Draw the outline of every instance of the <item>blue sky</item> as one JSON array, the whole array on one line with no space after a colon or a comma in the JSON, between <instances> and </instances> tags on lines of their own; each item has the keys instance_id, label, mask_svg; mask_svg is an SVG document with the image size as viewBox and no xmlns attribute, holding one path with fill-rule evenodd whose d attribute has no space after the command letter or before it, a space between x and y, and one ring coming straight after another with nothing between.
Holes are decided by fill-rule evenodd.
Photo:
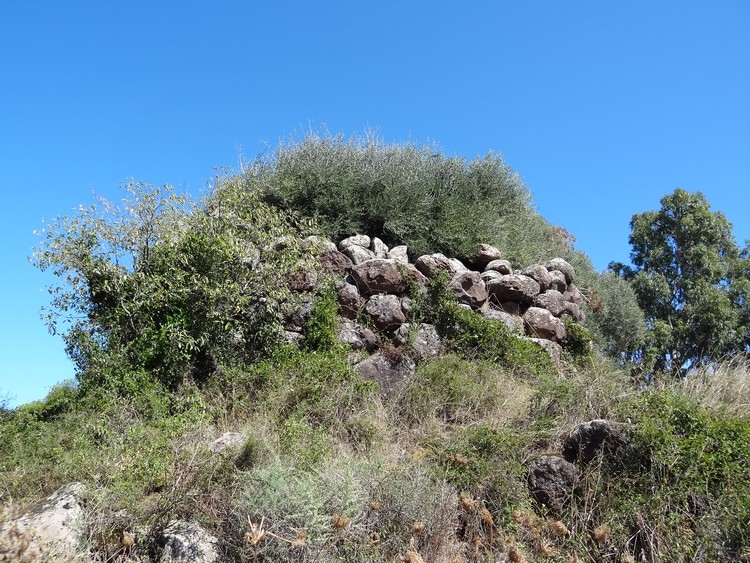
<instances>
[{"instance_id":1,"label":"blue sky","mask_svg":"<svg viewBox=\"0 0 750 563\"><path fill-rule=\"evenodd\" d=\"M248 158L312 127L350 134L374 128L385 141L435 142L447 153L469 157L499 151L531 188L537 208L547 219L571 231L599 269L628 258L628 222L633 213L659 208L658 199L678 187L705 193L713 208L728 215L739 243L750 237L750 2L682 0L611 2L542 0L523 2L501 0L464 3L441 1L318 2L162 1L29 1L0 3L0 186L3 198L0 226L4 271L0 279L4 318L0 326L0 393L16 404L42 398L53 384L74 374L59 337L49 335L39 317L50 279L27 263L43 220L65 214L98 194L117 199L119 184L131 177L155 184L169 183L199 194L218 167L236 167L240 152Z\"/></svg>"}]
</instances>

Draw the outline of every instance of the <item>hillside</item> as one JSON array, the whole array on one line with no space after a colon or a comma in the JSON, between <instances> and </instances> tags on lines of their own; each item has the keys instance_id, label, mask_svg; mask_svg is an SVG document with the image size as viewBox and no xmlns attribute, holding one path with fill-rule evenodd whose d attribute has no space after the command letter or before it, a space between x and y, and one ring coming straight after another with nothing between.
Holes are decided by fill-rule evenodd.
<instances>
[{"instance_id":1,"label":"hillside","mask_svg":"<svg viewBox=\"0 0 750 563\"><path fill-rule=\"evenodd\" d=\"M62 334L77 369L76 381L58 386L43 400L0 413L0 494L4 508L0 529L0 561L264 561L269 562L750 561L750 367L740 357L710 364L682 379L638 369L647 327L630 283L612 273L597 273L564 229L550 224L533 209L530 192L496 154L468 161L443 155L431 147L385 145L377 140L310 137L244 166L241 173L220 178L203 199L193 203L167 186L129 185L122 205L100 204L51 222L33 260L58 275L47 322ZM34 536L34 516L45 503L64 505L72 538L50 547Z\"/></svg>"}]
</instances>

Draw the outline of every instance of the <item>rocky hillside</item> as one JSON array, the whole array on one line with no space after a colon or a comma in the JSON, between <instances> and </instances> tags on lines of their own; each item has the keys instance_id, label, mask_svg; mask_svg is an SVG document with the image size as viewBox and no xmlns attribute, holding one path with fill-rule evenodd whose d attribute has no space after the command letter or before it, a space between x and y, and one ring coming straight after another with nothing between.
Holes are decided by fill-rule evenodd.
<instances>
[{"instance_id":1,"label":"rocky hillside","mask_svg":"<svg viewBox=\"0 0 750 563\"><path fill-rule=\"evenodd\" d=\"M0 412L0 561L195 562L305 562L736 561L750 560L750 368L737 358L682 379L637 380L628 364L643 334L643 319L625 280L596 272L566 236L534 213L520 180L495 156L467 163L418 149L311 139L219 182L203 200L192 205L168 188L131 185L126 205L87 208L49 224L34 263L59 275L47 321L61 332L77 370L76 381L57 385L44 400Z\"/></svg>"}]
</instances>

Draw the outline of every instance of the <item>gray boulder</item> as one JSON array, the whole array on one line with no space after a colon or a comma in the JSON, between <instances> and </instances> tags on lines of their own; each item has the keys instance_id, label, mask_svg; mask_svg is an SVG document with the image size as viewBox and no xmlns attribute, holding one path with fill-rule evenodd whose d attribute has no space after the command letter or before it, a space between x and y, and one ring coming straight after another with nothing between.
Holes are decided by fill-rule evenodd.
<instances>
[{"instance_id":1,"label":"gray boulder","mask_svg":"<svg viewBox=\"0 0 750 563\"><path fill-rule=\"evenodd\" d=\"M439 252L434 254L421 256L415 261L415 265L418 270L428 278L433 278L442 272L446 272L450 279L457 274L468 270L460 261L454 258L449 258Z\"/></svg>"},{"instance_id":2,"label":"gray boulder","mask_svg":"<svg viewBox=\"0 0 750 563\"><path fill-rule=\"evenodd\" d=\"M429 359L435 358L442 354L443 350L443 346L442 341L434 324L421 323L418 326L415 334L411 342L411 347L418 361L425 361Z\"/></svg>"},{"instance_id":3,"label":"gray boulder","mask_svg":"<svg viewBox=\"0 0 750 563\"><path fill-rule=\"evenodd\" d=\"M495 298L497 302L514 301L521 303L531 303L536 295L540 294L540 288L539 283L529 277L518 274L506 275L499 279L490 281L487 285L488 294Z\"/></svg>"},{"instance_id":4,"label":"gray boulder","mask_svg":"<svg viewBox=\"0 0 750 563\"><path fill-rule=\"evenodd\" d=\"M502 322L508 329L515 333L523 328L523 322L521 318L501 310L485 306L479 312L486 318Z\"/></svg>"},{"instance_id":5,"label":"gray boulder","mask_svg":"<svg viewBox=\"0 0 750 563\"><path fill-rule=\"evenodd\" d=\"M530 277L539 283L541 292L546 291L549 287L551 279L548 270L543 266L539 264L535 264L520 271L520 274Z\"/></svg>"},{"instance_id":6,"label":"gray boulder","mask_svg":"<svg viewBox=\"0 0 750 563\"><path fill-rule=\"evenodd\" d=\"M83 499L87 488L81 483L70 483L60 488L47 498L33 505L19 518L7 521L0 526L0 561L83 561L86 553L84 546L86 540ZM14 548L13 553L3 552L2 546L20 545L24 547L22 552Z\"/></svg>"},{"instance_id":7,"label":"gray boulder","mask_svg":"<svg viewBox=\"0 0 750 563\"><path fill-rule=\"evenodd\" d=\"M583 295L576 285L569 284L566 290L563 294L564 299L569 302L573 303L579 306L583 305Z\"/></svg>"},{"instance_id":8,"label":"gray boulder","mask_svg":"<svg viewBox=\"0 0 750 563\"><path fill-rule=\"evenodd\" d=\"M379 330L386 331L394 330L407 320L401 308L400 300L396 295L388 294L377 294L370 297L364 309Z\"/></svg>"},{"instance_id":9,"label":"gray boulder","mask_svg":"<svg viewBox=\"0 0 750 563\"><path fill-rule=\"evenodd\" d=\"M195 523L176 521L171 523L162 531L159 543L161 548L159 563L171 563L177 560L183 563L215 563L219 561L219 556L217 548L217 539Z\"/></svg>"},{"instance_id":10,"label":"gray boulder","mask_svg":"<svg viewBox=\"0 0 750 563\"><path fill-rule=\"evenodd\" d=\"M553 258L546 263L545 266L549 271L559 271L563 273L567 284L571 284L575 279L575 272L573 266L563 259L561 258Z\"/></svg>"},{"instance_id":11,"label":"gray boulder","mask_svg":"<svg viewBox=\"0 0 750 563\"><path fill-rule=\"evenodd\" d=\"M383 241L377 237L374 237L371 242L370 248L374 254L376 258L388 258L388 254L389 250L387 245Z\"/></svg>"},{"instance_id":12,"label":"gray boulder","mask_svg":"<svg viewBox=\"0 0 750 563\"><path fill-rule=\"evenodd\" d=\"M546 506L554 513L558 514L573 494L576 480L576 470L574 465L561 457L550 455L543 455L532 461L529 467L528 476L528 485L530 493L537 502Z\"/></svg>"},{"instance_id":13,"label":"gray boulder","mask_svg":"<svg viewBox=\"0 0 750 563\"><path fill-rule=\"evenodd\" d=\"M512 266L510 261L502 259L497 259L490 262L485 266L484 271L486 272L491 271L495 271L503 275L510 275L514 273Z\"/></svg>"},{"instance_id":14,"label":"gray boulder","mask_svg":"<svg viewBox=\"0 0 750 563\"><path fill-rule=\"evenodd\" d=\"M354 265L360 264L367 261L376 258L375 253L368 249L357 245L350 245L342 251L351 260Z\"/></svg>"},{"instance_id":15,"label":"gray boulder","mask_svg":"<svg viewBox=\"0 0 750 563\"><path fill-rule=\"evenodd\" d=\"M364 350L371 352L378 348L378 337L373 331L351 320L344 320L339 327L338 340L347 345L353 350Z\"/></svg>"},{"instance_id":16,"label":"gray boulder","mask_svg":"<svg viewBox=\"0 0 750 563\"><path fill-rule=\"evenodd\" d=\"M398 262L404 263L408 263L408 249L406 245L399 245L390 249L388 252L387 258L392 259Z\"/></svg>"},{"instance_id":17,"label":"gray boulder","mask_svg":"<svg viewBox=\"0 0 750 563\"><path fill-rule=\"evenodd\" d=\"M549 281L548 288L557 290L561 293L565 293L567 290L567 284L565 276L562 272L556 270L548 271L549 277Z\"/></svg>"},{"instance_id":18,"label":"gray boulder","mask_svg":"<svg viewBox=\"0 0 750 563\"><path fill-rule=\"evenodd\" d=\"M465 271L454 276L450 282L448 287L458 301L468 305L474 309L478 309L484 304L488 297L488 293L484 282L481 278L479 273L471 271Z\"/></svg>"},{"instance_id":19,"label":"gray boulder","mask_svg":"<svg viewBox=\"0 0 750 563\"><path fill-rule=\"evenodd\" d=\"M408 280L417 284L422 284L426 282L426 278L411 264L403 264L391 259L374 259L354 266L351 274L359 290L362 295L370 295L378 293L388 293L396 295L402 295L407 292L409 285Z\"/></svg>"},{"instance_id":20,"label":"gray boulder","mask_svg":"<svg viewBox=\"0 0 750 563\"><path fill-rule=\"evenodd\" d=\"M531 307L524 313L523 318L527 335L532 337L550 340L560 343L564 341L567 334L564 323L560 319L555 317L548 310L537 307Z\"/></svg>"},{"instance_id":21,"label":"gray boulder","mask_svg":"<svg viewBox=\"0 0 750 563\"><path fill-rule=\"evenodd\" d=\"M354 235L340 241L338 245L339 250L343 252L347 248L354 246L358 246L366 249L370 247L371 243L370 237L366 235Z\"/></svg>"},{"instance_id":22,"label":"gray boulder","mask_svg":"<svg viewBox=\"0 0 750 563\"><path fill-rule=\"evenodd\" d=\"M498 260L502 259L502 254L500 250L488 244L481 243L475 246L471 254L470 263L479 270L484 269L486 265L494 260Z\"/></svg>"},{"instance_id":23,"label":"gray boulder","mask_svg":"<svg viewBox=\"0 0 750 563\"><path fill-rule=\"evenodd\" d=\"M558 290L550 289L535 297L533 302L534 306L546 309L555 317L559 317L566 309L566 303L562 294Z\"/></svg>"}]
</instances>

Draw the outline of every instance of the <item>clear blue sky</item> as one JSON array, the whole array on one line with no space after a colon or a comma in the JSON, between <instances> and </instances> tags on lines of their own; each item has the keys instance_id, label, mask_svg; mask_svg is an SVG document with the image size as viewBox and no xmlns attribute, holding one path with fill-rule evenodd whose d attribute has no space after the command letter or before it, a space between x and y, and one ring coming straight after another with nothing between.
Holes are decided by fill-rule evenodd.
<instances>
[{"instance_id":1,"label":"clear blue sky","mask_svg":"<svg viewBox=\"0 0 750 563\"><path fill-rule=\"evenodd\" d=\"M609 2L542 0L523 2L504 0L467 2L387 0L377 2L127 1L25 1L0 3L0 127L2 283L0 395L12 395L12 405L42 398L54 383L74 375L59 338L48 334L39 317L49 279L27 263L43 221L92 201L94 193L117 198L119 184L131 177L156 184L170 183L198 193L212 177L214 167L236 166L240 150L247 158L313 126L350 134L374 127L385 141L436 141L447 153L471 157L495 150L526 179L540 213L577 236L577 244L601 270L612 260L628 260L628 222L633 213L658 208L658 199L678 187L705 193L714 209L727 213L739 243L750 237L750 7L748 0L706 2L691 0Z\"/></svg>"}]
</instances>

